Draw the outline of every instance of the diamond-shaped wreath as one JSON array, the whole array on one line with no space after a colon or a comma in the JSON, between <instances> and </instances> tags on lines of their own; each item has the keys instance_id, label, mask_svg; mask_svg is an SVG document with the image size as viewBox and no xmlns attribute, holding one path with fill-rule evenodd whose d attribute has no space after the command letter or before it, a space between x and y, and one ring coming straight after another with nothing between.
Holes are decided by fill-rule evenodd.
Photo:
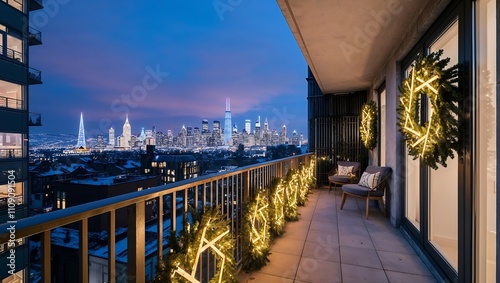
<instances>
[{"instance_id":1,"label":"diamond-shaped wreath","mask_svg":"<svg viewBox=\"0 0 500 283\"><path fill-rule=\"evenodd\" d=\"M398 125L408 148L408 154L416 158L420 157L422 162L432 168L437 169L439 164L446 167L447 157L455 158L453 151L460 153L460 134L459 129L462 120L462 116L459 106L461 95L457 86L458 82L458 65L445 69L450 59L440 59L444 51L440 50L416 60L408 76L403 82L398 109ZM429 107L428 119L422 119L420 111L423 97L428 97Z\"/></svg>"},{"instance_id":2,"label":"diamond-shaped wreath","mask_svg":"<svg viewBox=\"0 0 500 283\"><path fill-rule=\"evenodd\" d=\"M217 262L217 268L215 273L209 282L227 282L234 283L238 282L236 275L236 265L234 259L234 250L235 242L230 231L229 221L220 213L220 209L216 207L212 207L206 209L200 216L194 211L191 212L193 217L193 225L185 225L178 240L175 232L172 232L169 239L169 246L172 250L166 257L165 262L162 262L158 265L156 279L152 282L182 282L199 283L200 281L196 278L199 259L206 250L210 250Z\"/></svg>"}]
</instances>

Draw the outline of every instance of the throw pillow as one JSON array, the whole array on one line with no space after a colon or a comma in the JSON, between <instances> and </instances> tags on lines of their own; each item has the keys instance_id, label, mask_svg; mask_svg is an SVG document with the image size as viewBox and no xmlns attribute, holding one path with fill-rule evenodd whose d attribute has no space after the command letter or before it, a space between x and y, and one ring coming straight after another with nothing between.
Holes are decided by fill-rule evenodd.
<instances>
[{"instance_id":1,"label":"throw pillow","mask_svg":"<svg viewBox=\"0 0 500 283\"><path fill-rule=\"evenodd\" d=\"M359 185L370 188L371 189L375 188L378 184L380 176L380 172L378 172L371 174L367 172L364 172L361 177L358 183Z\"/></svg>"},{"instance_id":2,"label":"throw pillow","mask_svg":"<svg viewBox=\"0 0 500 283\"><path fill-rule=\"evenodd\" d=\"M352 172L353 166L346 166L338 165L338 169L337 171L338 173L336 174L343 176L347 176Z\"/></svg>"}]
</instances>

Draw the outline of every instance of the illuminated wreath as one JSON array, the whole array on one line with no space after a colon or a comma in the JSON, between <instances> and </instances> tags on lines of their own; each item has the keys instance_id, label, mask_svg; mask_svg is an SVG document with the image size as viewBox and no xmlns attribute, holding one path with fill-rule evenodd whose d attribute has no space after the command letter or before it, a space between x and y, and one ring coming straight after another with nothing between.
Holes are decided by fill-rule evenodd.
<instances>
[{"instance_id":1,"label":"illuminated wreath","mask_svg":"<svg viewBox=\"0 0 500 283\"><path fill-rule=\"evenodd\" d=\"M453 150L460 153L460 134L459 130L462 115L459 106L461 95L458 89L458 65L445 69L450 59L439 59L444 51L440 50L422 58L417 59L400 89L401 94L398 109L398 125L408 148L408 154L416 158L420 157L423 163L434 169L438 169L438 163L446 168L446 161L448 157L454 158ZM426 96L430 105L427 115L428 119L420 119L420 110Z\"/></svg>"},{"instance_id":2,"label":"illuminated wreath","mask_svg":"<svg viewBox=\"0 0 500 283\"><path fill-rule=\"evenodd\" d=\"M157 273L153 282L183 282L198 283L201 281L196 278L200 275L198 269L200 259L209 251L216 258L217 266L217 270L209 282L211 283L218 282L238 282L236 275L236 264L234 258L234 252L235 242L230 229L229 221L220 212L220 208L216 207L212 207L206 209L201 215L196 213L196 211L191 211L192 220L192 225L186 224L181 232L178 239L175 231L171 231L168 244L171 250L166 256L165 261L161 261L157 267Z\"/></svg>"},{"instance_id":3,"label":"illuminated wreath","mask_svg":"<svg viewBox=\"0 0 500 283\"><path fill-rule=\"evenodd\" d=\"M268 257L270 254L270 232L269 209L269 203L267 193L263 190L258 190L252 200L248 202L243 218L243 231L242 233L244 241L243 250L243 269L248 272L258 270L265 266L269 261Z\"/></svg>"},{"instance_id":4,"label":"illuminated wreath","mask_svg":"<svg viewBox=\"0 0 500 283\"><path fill-rule=\"evenodd\" d=\"M377 137L377 107L374 101L370 101L362 105L361 112L361 125L360 129L361 139L364 145L367 149L371 150L376 147Z\"/></svg>"}]
</instances>

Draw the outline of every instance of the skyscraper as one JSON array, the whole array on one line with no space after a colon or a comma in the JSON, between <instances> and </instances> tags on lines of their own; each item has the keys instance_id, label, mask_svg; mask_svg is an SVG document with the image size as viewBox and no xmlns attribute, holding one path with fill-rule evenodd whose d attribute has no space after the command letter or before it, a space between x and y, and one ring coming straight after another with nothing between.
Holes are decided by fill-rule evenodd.
<instances>
[{"instance_id":1,"label":"skyscraper","mask_svg":"<svg viewBox=\"0 0 500 283\"><path fill-rule=\"evenodd\" d=\"M208 131L209 128L208 121L209 120L205 119L202 122L202 132L200 133L204 134L208 133L209 129Z\"/></svg>"},{"instance_id":2,"label":"skyscraper","mask_svg":"<svg viewBox=\"0 0 500 283\"><path fill-rule=\"evenodd\" d=\"M29 25L31 11L42 9L45 1L0 1L0 59L0 95L1 99L0 114L1 119L0 126L0 166L2 173L0 177L0 188L4 201L0 202L0 224L9 221L14 223L22 218L27 217L30 210L28 204L32 184L29 180L28 154L30 126L41 126L41 113L31 113L29 99L32 85L41 84L41 71L31 68L30 59L30 47L41 44L41 32L34 29ZM29 251L29 241L18 234L11 241L2 243L2 252L0 256L2 264L0 268L0 282L16 282L28 280L29 274L28 270L29 256L23 251ZM7 262L7 255L15 255L14 269L8 269ZM11 188L15 189L12 195Z\"/></svg>"},{"instance_id":3,"label":"skyscraper","mask_svg":"<svg viewBox=\"0 0 500 283\"><path fill-rule=\"evenodd\" d=\"M109 139L108 144L112 146L115 146L115 132L112 126L109 130Z\"/></svg>"},{"instance_id":4,"label":"skyscraper","mask_svg":"<svg viewBox=\"0 0 500 283\"><path fill-rule=\"evenodd\" d=\"M128 115L127 113L125 124L124 122L123 129L123 139L124 137L123 145L120 146L129 147L131 146L131 126L128 119Z\"/></svg>"},{"instance_id":5,"label":"skyscraper","mask_svg":"<svg viewBox=\"0 0 500 283\"><path fill-rule=\"evenodd\" d=\"M249 135L251 132L251 121L250 119L246 119L245 122L245 130Z\"/></svg>"},{"instance_id":6,"label":"skyscraper","mask_svg":"<svg viewBox=\"0 0 500 283\"><path fill-rule=\"evenodd\" d=\"M86 148L85 133L84 128L83 117L83 113L81 113L79 127L78 139L77 144L77 148Z\"/></svg>"},{"instance_id":7,"label":"skyscraper","mask_svg":"<svg viewBox=\"0 0 500 283\"><path fill-rule=\"evenodd\" d=\"M224 143L228 145L232 137L232 124L231 119L230 102L230 98L226 98L226 107L225 116L224 135Z\"/></svg>"}]
</instances>

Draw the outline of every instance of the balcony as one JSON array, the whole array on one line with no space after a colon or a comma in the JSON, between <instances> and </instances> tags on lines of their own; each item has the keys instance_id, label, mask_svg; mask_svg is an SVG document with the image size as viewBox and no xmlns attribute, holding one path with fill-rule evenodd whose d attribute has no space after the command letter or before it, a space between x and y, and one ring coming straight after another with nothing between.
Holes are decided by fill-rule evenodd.
<instances>
[{"instance_id":1,"label":"balcony","mask_svg":"<svg viewBox=\"0 0 500 283\"><path fill-rule=\"evenodd\" d=\"M38 84L42 84L41 71L37 70L33 68L29 68L28 72L29 78L29 84L31 85Z\"/></svg>"},{"instance_id":2,"label":"balcony","mask_svg":"<svg viewBox=\"0 0 500 283\"><path fill-rule=\"evenodd\" d=\"M23 158L23 153L21 148L15 147L11 147L13 148L0 148L0 159L17 158Z\"/></svg>"},{"instance_id":3,"label":"balcony","mask_svg":"<svg viewBox=\"0 0 500 283\"><path fill-rule=\"evenodd\" d=\"M104 274L116 274L118 278L104 279L110 282L117 282L128 277L137 282L152 280L151 262L155 263L167 254L169 249L165 244L170 230L178 230L186 219L183 215L191 205L196 210L209 206L219 205L231 223L235 244L235 259L240 269L243 263L241 233L242 226L241 213L250 196L255 194L254 188L266 187L272 183L275 177L285 176L290 170L298 168L300 164L308 164L313 155L307 154L240 168L227 173L219 173L123 195L19 220L16 224L16 238L32 237L38 241L40 263L31 263L40 270L30 270L30 274L38 274L44 282L50 282L59 266L54 262L61 244L52 239L56 233L64 236L75 253L75 264L68 264L76 269L68 272L74 280L77 273L82 282L89 282L96 268L89 269L89 258L96 256L92 248L96 240L89 236L89 224L98 217L104 217L108 227L106 234L104 256L101 260L105 262ZM256 282L282 282L291 282L295 279L301 282L338 282L354 280L360 276L385 280L412 279L432 282L432 276L409 245L399 230L392 228L387 218L373 206L369 220L363 219L364 201L348 199L343 210L339 210L341 190L329 193L327 189L318 189L313 191L305 205L299 209L299 221L288 223L284 235L276 239L272 247L271 262L260 271L250 274L241 272L239 276L240 283L257 278ZM115 236L116 220L118 213L127 209L127 228L124 236ZM214 275L214 260L201 257L200 264L202 276ZM154 200L163 216L148 219L145 207ZM5 224L0 227L0 243L7 243L10 237L9 224ZM124 262L120 245L128 245ZM67 224L77 228L68 233Z\"/></svg>"},{"instance_id":4,"label":"balcony","mask_svg":"<svg viewBox=\"0 0 500 283\"><path fill-rule=\"evenodd\" d=\"M29 11L33 11L38 10L44 8L42 0L29 0Z\"/></svg>"},{"instance_id":5,"label":"balcony","mask_svg":"<svg viewBox=\"0 0 500 283\"><path fill-rule=\"evenodd\" d=\"M42 126L41 119L41 114L39 113L30 112L29 114L29 118L28 122L29 126Z\"/></svg>"},{"instance_id":6,"label":"balcony","mask_svg":"<svg viewBox=\"0 0 500 283\"><path fill-rule=\"evenodd\" d=\"M23 102L22 100L6 97L0 96L0 107L16 109L21 110L23 109Z\"/></svg>"},{"instance_id":7,"label":"balcony","mask_svg":"<svg viewBox=\"0 0 500 283\"><path fill-rule=\"evenodd\" d=\"M36 28L29 27L29 35L28 33L29 45L31 46L38 45L42 44L42 36L41 32L35 29Z\"/></svg>"},{"instance_id":8,"label":"balcony","mask_svg":"<svg viewBox=\"0 0 500 283\"><path fill-rule=\"evenodd\" d=\"M0 45L0 55L5 57L22 63L23 61L23 54L20 52Z\"/></svg>"}]
</instances>

